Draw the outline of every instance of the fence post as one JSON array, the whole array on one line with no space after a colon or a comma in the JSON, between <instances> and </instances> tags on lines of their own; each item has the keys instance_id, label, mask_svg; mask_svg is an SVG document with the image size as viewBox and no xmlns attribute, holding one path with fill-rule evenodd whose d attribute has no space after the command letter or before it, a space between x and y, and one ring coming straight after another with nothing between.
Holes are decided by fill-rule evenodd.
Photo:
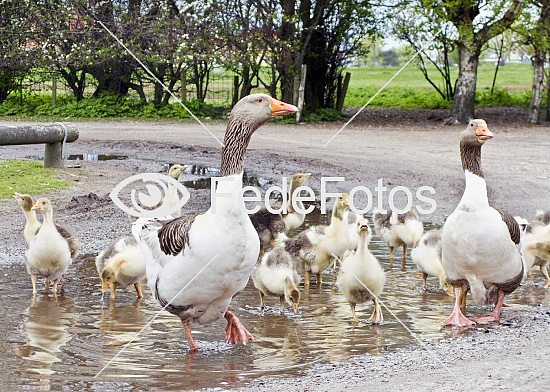
<instances>
[{"instance_id":1,"label":"fence post","mask_svg":"<svg viewBox=\"0 0 550 392\"><path fill-rule=\"evenodd\" d=\"M293 100L292 104L296 106L298 105L299 88L300 82L300 77L299 73L297 73L294 75L293 84Z\"/></svg>"},{"instance_id":2,"label":"fence post","mask_svg":"<svg viewBox=\"0 0 550 392\"><path fill-rule=\"evenodd\" d=\"M233 89L232 106L233 106L238 102L239 98L239 79L238 75L235 75L233 79Z\"/></svg>"},{"instance_id":3,"label":"fence post","mask_svg":"<svg viewBox=\"0 0 550 392\"><path fill-rule=\"evenodd\" d=\"M57 88L57 73L54 71L52 74L52 106L55 107L56 107Z\"/></svg>"},{"instance_id":4,"label":"fence post","mask_svg":"<svg viewBox=\"0 0 550 392\"><path fill-rule=\"evenodd\" d=\"M297 103L298 111L296 115L296 123L300 122L301 113L303 108L304 98L305 86L307 70L307 65L302 63L300 75L300 80L298 92L298 99Z\"/></svg>"},{"instance_id":5,"label":"fence post","mask_svg":"<svg viewBox=\"0 0 550 392\"><path fill-rule=\"evenodd\" d=\"M186 102L187 98L186 99L187 85L187 73L185 68L182 68L181 73L180 80L181 78L181 85L180 98L182 102Z\"/></svg>"},{"instance_id":6,"label":"fence post","mask_svg":"<svg viewBox=\"0 0 550 392\"><path fill-rule=\"evenodd\" d=\"M345 75L344 82L340 92L338 95L336 108L338 111L342 111L345 97L347 93L347 90L349 85L351 74L350 72L346 72Z\"/></svg>"}]
</instances>

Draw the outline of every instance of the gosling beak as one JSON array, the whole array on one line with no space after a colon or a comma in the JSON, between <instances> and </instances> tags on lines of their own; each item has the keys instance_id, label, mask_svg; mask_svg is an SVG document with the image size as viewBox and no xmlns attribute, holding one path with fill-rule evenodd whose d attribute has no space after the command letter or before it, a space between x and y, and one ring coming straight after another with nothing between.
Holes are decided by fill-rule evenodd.
<instances>
[{"instance_id":1,"label":"gosling beak","mask_svg":"<svg viewBox=\"0 0 550 392\"><path fill-rule=\"evenodd\" d=\"M102 293L105 293L106 292L109 285L106 281L103 281L102 284L102 289L101 287Z\"/></svg>"},{"instance_id":2,"label":"gosling beak","mask_svg":"<svg viewBox=\"0 0 550 392\"><path fill-rule=\"evenodd\" d=\"M181 171L182 173L186 171L186 169L190 166L186 165L181 165L183 166Z\"/></svg>"},{"instance_id":3,"label":"gosling beak","mask_svg":"<svg viewBox=\"0 0 550 392\"><path fill-rule=\"evenodd\" d=\"M273 116L278 116L298 112L298 108L294 105L282 102L273 98L270 98L271 114Z\"/></svg>"},{"instance_id":4,"label":"gosling beak","mask_svg":"<svg viewBox=\"0 0 550 392\"><path fill-rule=\"evenodd\" d=\"M360 231L366 231L368 232L370 228L368 228L370 227L366 225L363 225L360 227Z\"/></svg>"},{"instance_id":5,"label":"gosling beak","mask_svg":"<svg viewBox=\"0 0 550 392\"><path fill-rule=\"evenodd\" d=\"M477 128L476 135L477 136L479 140L483 140L484 141L492 138L493 136L492 132L490 131L486 125L479 124Z\"/></svg>"},{"instance_id":6,"label":"gosling beak","mask_svg":"<svg viewBox=\"0 0 550 392\"><path fill-rule=\"evenodd\" d=\"M37 203L31 208L31 210L35 210L39 211L41 210L41 206Z\"/></svg>"},{"instance_id":7,"label":"gosling beak","mask_svg":"<svg viewBox=\"0 0 550 392\"><path fill-rule=\"evenodd\" d=\"M292 306L292 311L293 309L294 314L298 314L298 304L294 303Z\"/></svg>"},{"instance_id":8,"label":"gosling beak","mask_svg":"<svg viewBox=\"0 0 550 392\"><path fill-rule=\"evenodd\" d=\"M310 177L312 173L305 173L303 174L307 177Z\"/></svg>"},{"instance_id":9,"label":"gosling beak","mask_svg":"<svg viewBox=\"0 0 550 392\"><path fill-rule=\"evenodd\" d=\"M17 200L21 199L22 196L23 195L17 192L15 192L13 197Z\"/></svg>"}]
</instances>

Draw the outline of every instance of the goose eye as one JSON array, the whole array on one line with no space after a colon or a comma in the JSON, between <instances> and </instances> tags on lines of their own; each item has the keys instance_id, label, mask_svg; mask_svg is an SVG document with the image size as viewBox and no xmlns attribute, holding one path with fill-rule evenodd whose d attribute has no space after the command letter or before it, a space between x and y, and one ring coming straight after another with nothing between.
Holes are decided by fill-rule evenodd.
<instances>
[{"instance_id":1,"label":"goose eye","mask_svg":"<svg viewBox=\"0 0 550 392\"><path fill-rule=\"evenodd\" d=\"M258 101L259 103L263 102L263 98L259 98Z\"/></svg>"}]
</instances>

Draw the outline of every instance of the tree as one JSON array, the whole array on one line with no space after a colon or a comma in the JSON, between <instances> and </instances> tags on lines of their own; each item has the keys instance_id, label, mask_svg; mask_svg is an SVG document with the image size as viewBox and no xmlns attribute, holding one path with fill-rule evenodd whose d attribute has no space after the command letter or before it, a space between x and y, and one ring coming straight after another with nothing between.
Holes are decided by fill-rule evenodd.
<instances>
[{"instance_id":1,"label":"tree","mask_svg":"<svg viewBox=\"0 0 550 392\"><path fill-rule=\"evenodd\" d=\"M434 14L441 20L451 22L457 30L458 35L456 42L459 53L459 73L456 85L450 118L446 122L447 124L466 123L475 116L475 95L477 79L477 67L482 48L490 39L500 34L511 26L518 16L522 8L523 0L480 1L476 0L445 0L436 3L428 0L420 0L422 9Z\"/></svg>"},{"instance_id":2,"label":"tree","mask_svg":"<svg viewBox=\"0 0 550 392\"><path fill-rule=\"evenodd\" d=\"M544 87L544 64L547 58L547 54L550 55L550 0L532 0L530 5L526 9L522 16L518 25L515 30L522 39L523 43L532 47L533 53L531 59L533 66L534 74L531 100L527 118L527 122L531 124L539 124L542 116L541 104Z\"/></svg>"},{"instance_id":3,"label":"tree","mask_svg":"<svg viewBox=\"0 0 550 392\"><path fill-rule=\"evenodd\" d=\"M427 80L443 99L451 101L454 95L455 81L451 69L452 61L451 57L456 50L456 32L454 28L446 22L443 23L435 18L431 17L426 18L425 16L420 18L417 12L407 13L405 8L399 14L406 16L404 17L398 17L394 31L397 37L405 41L410 45L414 52L420 52L417 63L417 66ZM443 83L439 84L428 72L428 65L430 64L435 68L440 76ZM431 40L432 42L429 48L423 48L424 43ZM433 32L441 31L438 35L434 37Z\"/></svg>"},{"instance_id":4,"label":"tree","mask_svg":"<svg viewBox=\"0 0 550 392\"><path fill-rule=\"evenodd\" d=\"M8 0L0 2L0 103L4 102L10 93L17 89L23 78L32 66L39 58L40 52L40 48L33 44L33 35L34 37L32 14L32 3L25 1Z\"/></svg>"}]
</instances>

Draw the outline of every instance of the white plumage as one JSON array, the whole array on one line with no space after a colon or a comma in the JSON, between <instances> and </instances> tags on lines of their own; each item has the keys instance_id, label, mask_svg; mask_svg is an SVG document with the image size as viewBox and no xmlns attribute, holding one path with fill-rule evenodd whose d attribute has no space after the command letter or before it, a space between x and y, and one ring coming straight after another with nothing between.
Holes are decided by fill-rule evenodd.
<instances>
[{"instance_id":1,"label":"white plumage","mask_svg":"<svg viewBox=\"0 0 550 392\"><path fill-rule=\"evenodd\" d=\"M132 228L132 232L140 244L145 259L148 284L156 300L169 311L182 319L191 351L199 350L191 335L190 322L195 321L201 324L215 321L223 317L227 318L226 343L245 343L253 338L235 316L227 310L233 296L244 289L253 270L260 248L259 238L239 197L242 189L243 165L247 146L254 131L273 116L297 112L297 107L283 103L263 94L254 94L241 99L232 110L224 139L219 182L210 209L202 214L185 215L179 218L166 221L137 219Z\"/></svg>"},{"instance_id":2,"label":"white plumage","mask_svg":"<svg viewBox=\"0 0 550 392\"><path fill-rule=\"evenodd\" d=\"M441 230L431 230L422 236L417 246L411 253L411 259L417 266L423 277L423 286L425 290L427 288L427 276L434 276L438 278L440 289L446 291L448 295L453 296L453 291L452 287L448 281L445 272L441 263L441 255L442 251L441 246Z\"/></svg>"},{"instance_id":3,"label":"white plumage","mask_svg":"<svg viewBox=\"0 0 550 392\"><path fill-rule=\"evenodd\" d=\"M342 263L337 280L337 285L340 290L348 300L351 308L354 322L358 321L355 312L355 304L369 301L373 301L374 309L370 319L373 324L380 323L383 319L382 311L378 302L377 298L382 292L386 279L385 274L377 259L370 252L368 248L368 243L370 242L371 232L368 219L364 218L359 220L355 227L359 237L359 242L357 250L353 252L348 252Z\"/></svg>"},{"instance_id":4,"label":"white plumage","mask_svg":"<svg viewBox=\"0 0 550 392\"><path fill-rule=\"evenodd\" d=\"M140 246L137 242L134 237L123 237L115 241L105 250L100 253L96 258L96 268L102 281L102 290L104 293L109 285L111 289L110 296L110 300L114 301L116 287L124 288L131 285L134 285L138 298L142 298L140 283L146 277L146 270L145 261Z\"/></svg>"}]
</instances>

